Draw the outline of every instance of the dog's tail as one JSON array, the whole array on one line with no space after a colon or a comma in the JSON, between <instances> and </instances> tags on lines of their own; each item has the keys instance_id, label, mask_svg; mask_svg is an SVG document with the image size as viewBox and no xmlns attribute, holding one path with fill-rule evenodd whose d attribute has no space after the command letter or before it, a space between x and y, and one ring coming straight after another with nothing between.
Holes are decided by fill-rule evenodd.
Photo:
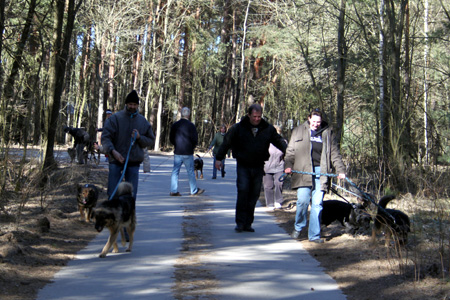
<instances>
[{"instance_id":1,"label":"dog's tail","mask_svg":"<svg viewBox=\"0 0 450 300\"><path fill-rule=\"evenodd\" d=\"M386 208L387 204L392 200L396 198L395 197L394 195L388 195L383 197L382 197L379 202L378 205L383 208Z\"/></svg>"},{"instance_id":2,"label":"dog's tail","mask_svg":"<svg viewBox=\"0 0 450 300\"><path fill-rule=\"evenodd\" d=\"M196 155L197 157L201 159L201 156L197 154Z\"/></svg>"},{"instance_id":3,"label":"dog's tail","mask_svg":"<svg viewBox=\"0 0 450 300\"><path fill-rule=\"evenodd\" d=\"M127 182L121 182L118 187L117 190L117 197L128 194L128 195L132 195L133 191L133 186L131 183Z\"/></svg>"}]
</instances>

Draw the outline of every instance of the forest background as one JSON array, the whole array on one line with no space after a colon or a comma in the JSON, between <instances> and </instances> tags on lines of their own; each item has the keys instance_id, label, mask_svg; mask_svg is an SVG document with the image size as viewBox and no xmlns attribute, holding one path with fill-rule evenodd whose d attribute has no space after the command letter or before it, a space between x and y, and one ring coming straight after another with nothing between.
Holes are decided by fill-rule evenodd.
<instances>
[{"instance_id":1,"label":"forest background","mask_svg":"<svg viewBox=\"0 0 450 300\"><path fill-rule=\"evenodd\" d=\"M450 94L450 3L440 0L203 0L0 0L0 137L1 151L0 182L2 195L8 190L20 191L29 170L37 170L45 174L58 167L53 154L55 146L69 143L69 137L62 130L64 126L84 127L98 141L97 129L103 126L106 109L123 110L125 96L134 88L141 98L141 112L151 123L157 138L153 151L167 151L172 148L168 140L170 125L179 118L180 107L192 107L192 119L200 133L200 149L206 149L221 124L229 126L239 121L250 104L258 101L264 108L264 116L270 123L282 126L284 137L289 138L291 130L305 120L311 109L321 108L336 132L349 177L366 190L377 195L392 193L407 194L428 199L424 206L431 212L429 221L444 226L449 220ZM37 167L26 166L25 160L12 171L7 151L15 145L42 149L42 159ZM440 231L438 250L441 258L441 274L448 274L450 242L448 229Z\"/></svg>"}]
</instances>

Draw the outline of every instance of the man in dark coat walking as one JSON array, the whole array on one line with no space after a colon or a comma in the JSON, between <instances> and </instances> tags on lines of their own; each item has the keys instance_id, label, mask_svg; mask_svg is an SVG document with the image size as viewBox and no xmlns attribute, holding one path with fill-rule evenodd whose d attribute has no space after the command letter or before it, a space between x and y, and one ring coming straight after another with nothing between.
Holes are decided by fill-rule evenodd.
<instances>
[{"instance_id":1,"label":"man in dark coat walking","mask_svg":"<svg viewBox=\"0 0 450 300\"><path fill-rule=\"evenodd\" d=\"M231 147L232 153L237 162L237 197L235 217L236 226L234 231L239 232L245 231L254 232L252 225L254 219L254 210L261 191L262 181L264 173L264 162L270 157L268 149L271 143L285 154L287 144L282 137L278 134L276 129L269 123L262 119L262 107L258 104L252 104L248 110L248 114L238 123L232 126L225 136L222 144L216 156L216 162L215 166L219 171L222 165L222 161Z\"/></svg>"}]
</instances>

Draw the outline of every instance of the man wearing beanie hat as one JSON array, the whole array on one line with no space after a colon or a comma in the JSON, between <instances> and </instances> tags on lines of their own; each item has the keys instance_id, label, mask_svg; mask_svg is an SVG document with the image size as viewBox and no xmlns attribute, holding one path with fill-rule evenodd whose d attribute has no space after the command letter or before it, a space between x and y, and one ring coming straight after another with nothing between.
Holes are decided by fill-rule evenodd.
<instances>
[{"instance_id":1,"label":"man wearing beanie hat","mask_svg":"<svg viewBox=\"0 0 450 300\"><path fill-rule=\"evenodd\" d=\"M110 197L117 185L124 168L129 149L131 148L124 178L133 185L133 195L136 200L139 176L139 168L144 159L144 152L147 151L147 147L153 146L155 141L155 137L151 126L144 116L139 114L139 98L136 91L134 90L125 97L125 108L109 117L106 121L103 130L101 140L104 152L109 154L109 165L108 188L107 193Z\"/></svg>"},{"instance_id":2,"label":"man wearing beanie hat","mask_svg":"<svg viewBox=\"0 0 450 300\"><path fill-rule=\"evenodd\" d=\"M139 98L136 91L134 90L128 94L125 101L125 104L132 103L139 104Z\"/></svg>"}]
</instances>

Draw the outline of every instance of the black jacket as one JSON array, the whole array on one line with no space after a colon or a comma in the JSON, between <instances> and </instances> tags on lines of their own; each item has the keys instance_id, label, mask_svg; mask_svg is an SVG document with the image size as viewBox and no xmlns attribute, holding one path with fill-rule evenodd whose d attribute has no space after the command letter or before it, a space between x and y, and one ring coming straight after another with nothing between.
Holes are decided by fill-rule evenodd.
<instances>
[{"instance_id":1,"label":"black jacket","mask_svg":"<svg viewBox=\"0 0 450 300\"><path fill-rule=\"evenodd\" d=\"M171 128L170 135L170 142L175 146L174 154L179 155L193 155L194 150L198 143L198 134L195 125L187 119L183 118L173 124Z\"/></svg>"},{"instance_id":2,"label":"black jacket","mask_svg":"<svg viewBox=\"0 0 450 300\"><path fill-rule=\"evenodd\" d=\"M271 143L285 154L287 145L284 139L279 135L274 127L263 119L257 127L258 129L256 136L253 135L249 117L245 116L240 122L232 126L225 136L222 144L216 156L216 160L223 160L231 147L232 151L232 154L239 164L250 167L264 167L264 162L269 159L270 155L268 150Z\"/></svg>"}]
</instances>

